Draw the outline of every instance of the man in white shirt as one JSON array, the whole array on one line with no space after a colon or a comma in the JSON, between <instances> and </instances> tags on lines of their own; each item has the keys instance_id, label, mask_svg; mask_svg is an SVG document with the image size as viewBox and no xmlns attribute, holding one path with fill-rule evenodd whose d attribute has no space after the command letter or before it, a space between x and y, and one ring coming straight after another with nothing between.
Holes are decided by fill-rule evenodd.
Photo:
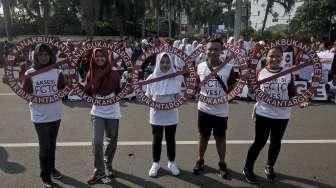
<instances>
[{"instance_id":1,"label":"man in white shirt","mask_svg":"<svg viewBox=\"0 0 336 188\"><path fill-rule=\"evenodd\" d=\"M219 173L221 177L226 178L228 173L225 161L226 143L226 134L228 115L229 108L228 103L213 105L198 101L198 128L200 136L199 145L199 154L198 159L193 169L194 174L199 174L204 168L204 156L212 131L216 141L216 145L220 160L218 164L219 166ZM207 97L221 97L227 94L234 84L236 80L234 76L233 67L231 64L225 64L217 73L217 77L216 75L200 86L200 94L201 94ZM201 82L222 63L219 57L223 49L222 41L218 39L212 39L207 44L206 52L207 60L201 63L197 66L197 71Z\"/></svg>"}]
</instances>

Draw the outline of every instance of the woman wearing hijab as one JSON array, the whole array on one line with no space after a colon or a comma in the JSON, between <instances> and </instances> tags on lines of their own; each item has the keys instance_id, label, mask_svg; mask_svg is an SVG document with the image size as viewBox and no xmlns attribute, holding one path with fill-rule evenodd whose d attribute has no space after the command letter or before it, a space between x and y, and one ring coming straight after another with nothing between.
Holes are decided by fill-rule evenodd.
<instances>
[{"instance_id":1,"label":"woman wearing hijab","mask_svg":"<svg viewBox=\"0 0 336 188\"><path fill-rule=\"evenodd\" d=\"M153 140L152 149L153 163L149 171L149 177L156 177L160 168L160 164L159 164L161 153L163 134L165 131L165 138L167 145L168 167L172 174L176 176L180 174L180 171L175 161L175 148L176 144L175 139L176 128L178 123L178 109L164 110L158 110L150 107L150 122L152 129ZM157 102L166 103L170 102L175 101L177 96L181 93L181 85L183 80L183 76L177 76L172 78L171 78L152 83L147 85L146 94L148 96ZM167 53L161 53L157 55L155 68L153 72L146 80L152 79L176 72L176 70L170 57Z\"/></svg>"},{"instance_id":2,"label":"woman wearing hijab","mask_svg":"<svg viewBox=\"0 0 336 188\"><path fill-rule=\"evenodd\" d=\"M192 46L192 51L195 51L199 46L199 45L198 41L194 40L196 41L193 41Z\"/></svg>"},{"instance_id":3,"label":"woman wearing hijab","mask_svg":"<svg viewBox=\"0 0 336 188\"><path fill-rule=\"evenodd\" d=\"M93 132L92 136L93 140L92 140L94 156L94 172L92 176L88 181L88 184L93 184L101 182L105 183L110 181L110 178L114 177L112 169L112 163L117 146L118 134L119 120L121 117L119 103L116 103L104 106L92 105L91 113L92 127ZM118 73L112 69L111 63L107 51L96 47L93 51L90 63L90 67L86 77L86 82L85 91L90 95L98 99L107 99L117 95L120 91L120 77ZM104 138L104 131L106 135L106 140L108 144L104 153L103 154ZM106 166L107 174L105 174L105 168ZM105 161L105 167L103 166Z\"/></svg>"}]
</instances>

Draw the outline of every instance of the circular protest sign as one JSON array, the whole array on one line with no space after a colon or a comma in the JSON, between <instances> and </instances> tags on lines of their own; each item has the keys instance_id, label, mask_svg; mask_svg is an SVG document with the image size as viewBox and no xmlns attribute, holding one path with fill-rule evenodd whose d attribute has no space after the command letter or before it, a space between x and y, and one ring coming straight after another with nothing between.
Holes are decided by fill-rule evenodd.
<instances>
[{"instance_id":1,"label":"circular protest sign","mask_svg":"<svg viewBox=\"0 0 336 188\"><path fill-rule=\"evenodd\" d=\"M217 73L218 72L227 64L235 60L235 62L238 62L237 65L240 71L239 79L231 90L227 90L224 95L217 97L209 97L205 95L200 92L198 98L199 101L209 104L214 105L222 104L227 102L233 99L242 92L244 87L246 84L246 80L248 72L248 65L246 59L246 58L242 52L239 48L233 45L227 44L226 43L224 47L227 49L228 54L227 55L228 57L216 68L212 70L210 74L205 77L199 84L199 87L203 87L209 80L214 79Z\"/></svg>"},{"instance_id":2,"label":"circular protest sign","mask_svg":"<svg viewBox=\"0 0 336 188\"><path fill-rule=\"evenodd\" d=\"M61 41L57 38L48 36L35 36L28 38L24 39L18 42L14 48L10 49L9 53L6 58L5 63L5 73L8 79L8 84L13 91L19 96L24 99L30 102L44 104L53 103L59 100L68 94L71 90L72 83L76 83L77 82L75 74L76 65L72 59L72 51ZM69 81L62 90L57 90L57 84L52 81L49 83L43 83L34 85L34 92L30 93L26 92L23 88L23 82L28 79L32 79L34 76L45 73L54 69L60 70L61 65L67 67L68 77ZM45 44L49 46L53 51L58 50L58 55L63 56L62 60L57 61L56 54L53 53L53 57L49 57L53 63L49 65L38 70L33 70L28 73L24 71L30 69L30 67L27 53L32 51L37 44ZM17 71L17 64L24 62L22 67L26 67L22 70L18 70L21 72L18 75ZM58 92L53 95L47 95L44 93L50 93L49 91Z\"/></svg>"},{"instance_id":3,"label":"circular protest sign","mask_svg":"<svg viewBox=\"0 0 336 188\"><path fill-rule=\"evenodd\" d=\"M249 70L250 74L249 75L248 84L250 89L254 94L257 101L262 101L268 104L278 107L289 107L297 105L308 101L314 95L322 76L322 66L316 53L310 46L303 43L297 40L291 39L280 39L266 44L263 48L259 48L259 56L252 56L250 60ZM281 48L279 49L288 48L295 48L302 54L300 60L300 64L292 66L285 68L279 72L274 74L271 76L258 80L257 75L256 67L257 67L255 59L261 57L260 54L266 56L268 51L273 48ZM270 88L272 83L277 81L275 80L282 78L308 66L312 66L313 70L312 81L309 85L306 91L301 94L297 94L291 98L287 97L289 99L282 100L268 93L264 92L261 86ZM287 88L281 88L286 86L284 84L277 90L287 90ZM285 56L284 61L288 62L290 57Z\"/></svg>"},{"instance_id":4,"label":"circular protest sign","mask_svg":"<svg viewBox=\"0 0 336 188\"><path fill-rule=\"evenodd\" d=\"M196 83L197 79L194 66L190 57L181 50L174 47L160 45L162 46L156 46L151 48L147 50L142 54L139 57L136 61L133 70L133 79L132 81L134 90L137 97L140 101L153 108L161 110L167 110L179 107L184 103L186 99L194 95L195 91ZM164 52L175 57L179 58L184 65L181 69L173 73L158 77L147 80L141 81L140 74L145 70L142 70L145 60L158 54ZM185 89L182 93L177 95L174 101L166 103L162 103L154 100L150 97L145 94L144 87L149 84L182 75L184 77ZM180 87L179 85L175 87Z\"/></svg>"},{"instance_id":5,"label":"circular protest sign","mask_svg":"<svg viewBox=\"0 0 336 188\"><path fill-rule=\"evenodd\" d=\"M92 41L88 42L80 48L74 51L74 60L77 64L81 64L81 57L85 56L93 50L97 48L103 49L108 51L108 58L113 59L110 65L111 70L114 70L116 64L113 63L121 61L125 64L127 70L132 70L132 63L130 58L125 51L125 49L119 45L106 41ZM99 106L103 106L113 104L118 102L131 91L132 88L130 82L130 78L125 84L121 85L121 91L117 95L111 96L101 97L97 98L96 96L91 96L90 94L86 93L84 89L85 85L78 82L73 86L74 90L74 93L87 102L91 104L94 104Z\"/></svg>"}]
</instances>

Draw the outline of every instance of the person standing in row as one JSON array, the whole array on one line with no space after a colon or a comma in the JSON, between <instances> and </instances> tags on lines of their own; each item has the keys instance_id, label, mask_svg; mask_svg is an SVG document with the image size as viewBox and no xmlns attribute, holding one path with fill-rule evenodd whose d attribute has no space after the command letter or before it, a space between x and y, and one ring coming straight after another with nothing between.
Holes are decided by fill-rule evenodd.
<instances>
[{"instance_id":1,"label":"person standing in row","mask_svg":"<svg viewBox=\"0 0 336 188\"><path fill-rule=\"evenodd\" d=\"M56 169L55 164L56 141L61 121L62 113L61 99L55 102L46 104L41 104L29 102L29 106L31 115L31 119L36 130L39 142L39 157L41 170L40 174L43 184L43 186L49 188L54 187L54 183L52 182L51 177L58 180L64 176ZM43 97L57 95L59 90L65 87L63 76L56 68L52 69L34 76L25 78L23 82L23 90L34 96ZM55 63L53 60L53 54L51 48L46 44L38 44L34 51L34 56L32 68L28 69L25 73L25 76Z\"/></svg>"},{"instance_id":2,"label":"person standing in row","mask_svg":"<svg viewBox=\"0 0 336 188\"><path fill-rule=\"evenodd\" d=\"M219 175L224 178L228 176L227 166L225 162L226 146L226 134L229 111L229 105L227 102L223 104L213 105L198 101L198 122L199 138L198 159L193 169L193 173L198 174L205 168L204 156L212 130L216 142L216 146L219 157ZM207 97L220 97L225 95L232 89L236 79L232 64L225 64L216 74L216 75L201 86L200 93ZM221 40L217 39L212 39L207 43L206 52L206 60L197 66L197 73L199 76L201 82L215 69L223 63L226 63L220 61L220 55L223 50L223 45Z\"/></svg>"},{"instance_id":3,"label":"person standing in row","mask_svg":"<svg viewBox=\"0 0 336 188\"><path fill-rule=\"evenodd\" d=\"M176 145L175 136L176 130L178 123L178 109L164 110L160 110L150 107L150 122L152 129L153 140L152 149L153 162L149 172L149 177L156 177L160 168L160 160L162 144L163 135L164 133L167 145L168 167L172 174L176 176L180 174L180 171L175 161L176 151ZM152 83L147 85L146 95L156 102L165 103L172 102L176 100L177 96L181 94L181 87L183 79L183 76L178 76L171 78ZM173 63L170 56L166 53L159 53L156 58L156 64L153 73L146 80L152 79L176 72Z\"/></svg>"},{"instance_id":4,"label":"person standing in row","mask_svg":"<svg viewBox=\"0 0 336 188\"><path fill-rule=\"evenodd\" d=\"M274 167L280 151L282 138L284 134L291 115L291 107L279 107L273 106L262 101L257 101L254 107L253 114L255 121L255 136L253 144L250 147L247 154L245 165L242 171L245 177L246 181L252 184L256 184L257 180L253 170L255 162L260 152L265 145L270 136L270 146L268 152L268 159L265 168L265 172L266 178L270 181L275 178ZM260 85L260 87L267 95L279 100L288 100L296 94L294 84L293 75L288 74L267 82ZM257 77L259 81L279 73L284 69L281 65L283 54L281 48L273 47L268 52L266 59L266 67L260 70ZM302 103L299 107L306 107L308 103Z\"/></svg>"},{"instance_id":5,"label":"person standing in row","mask_svg":"<svg viewBox=\"0 0 336 188\"><path fill-rule=\"evenodd\" d=\"M120 107L118 102L113 104L102 106L96 105L92 105L91 113L92 127L92 140L94 156L94 171L92 177L86 182L89 184L95 184L100 182L107 183L114 177L112 165L113 160L117 147L119 120L121 117ZM112 69L112 64L110 61L107 50L104 50L99 48L95 48L92 53L89 70L86 77L86 82L85 91L90 95L98 99L107 99L117 95L121 92L120 85L120 77L118 73ZM106 135L107 146L105 152L103 152L104 144L104 131ZM105 166L107 171L107 175L105 172Z\"/></svg>"}]
</instances>

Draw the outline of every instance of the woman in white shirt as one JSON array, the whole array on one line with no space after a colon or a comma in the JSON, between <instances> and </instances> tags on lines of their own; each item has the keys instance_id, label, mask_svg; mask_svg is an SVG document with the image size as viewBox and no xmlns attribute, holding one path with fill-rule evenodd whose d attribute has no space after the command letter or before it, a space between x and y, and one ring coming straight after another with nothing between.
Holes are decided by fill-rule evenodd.
<instances>
[{"instance_id":1,"label":"woman in white shirt","mask_svg":"<svg viewBox=\"0 0 336 188\"><path fill-rule=\"evenodd\" d=\"M171 171L173 175L179 175L180 172L177 165L175 161L175 145L176 147L175 138L176 129L178 122L178 109L164 110L158 110L150 107L150 123L152 128L153 140L152 151L153 159L153 163L149 171L149 176L156 177L160 168L160 164L159 164L161 152L163 135L165 131L165 137L167 145L168 167ZM176 97L181 93L181 86L183 79L182 75L153 83L147 85L146 95L150 97L155 101L159 102L164 103L175 101ZM161 53L157 55L155 68L153 72L147 79L147 80L159 77L176 72L176 70L173 65L171 58L167 53Z\"/></svg>"},{"instance_id":2,"label":"woman in white shirt","mask_svg":"<svg viewBox=\"0 0 336 188\"><path fill-rule=\"evenodd\" d=\"M279 107L273 106L262 101L258 101L255 105L255 114L256 118L255 125L255 138L253 143L249 149L248 152L245 165L243 171L246 181L253 184L257 183L256 177L253 171L254 164L260 152L267 142L268 137L270 137L270 144L267 163L265 167L265 175L268 180L272 180L276 177L273 168L276 162L281 146L281 141L284 134L291 115L291 107ZM295 88L292 74L288 74L267 82L260 85L260 87L267 95L279 100L288 100L295 95ZM259 81L279 73L284 69L281 67L282 55L282 49L275 47L269 50L266 59L267 63L265 68L261 69L257 77ZM305 103L300 107L304 107Z\"/></svg>"},{"instance_id":3,"label":"woman in white shirt","mask_svg":"<svg viewBox=\"0 0 336 188\"><path fill-rule=\"evenodd\" d=\"M41 104L29 102L29 106L31 114L31 119L35 127L39 141L39 157L41 170L40 175L44 187L53 187L53 183L51 177L55 179L61 179L62 175L55 167L55 160L56 142L62 114L62 105L60 100L55 102L46 104ZM25 78L22 89L34 96L43 97L52 96L57 94L59 89L63 89L65 86L63 76L58 70L54 68L34 76ZM51 48L46 44L38 44L34 51L34 61L32 67L25 72L26 76L45 67L49 66L54 63L53 60L53 54Z\"/></svg>"}]
</instances>

